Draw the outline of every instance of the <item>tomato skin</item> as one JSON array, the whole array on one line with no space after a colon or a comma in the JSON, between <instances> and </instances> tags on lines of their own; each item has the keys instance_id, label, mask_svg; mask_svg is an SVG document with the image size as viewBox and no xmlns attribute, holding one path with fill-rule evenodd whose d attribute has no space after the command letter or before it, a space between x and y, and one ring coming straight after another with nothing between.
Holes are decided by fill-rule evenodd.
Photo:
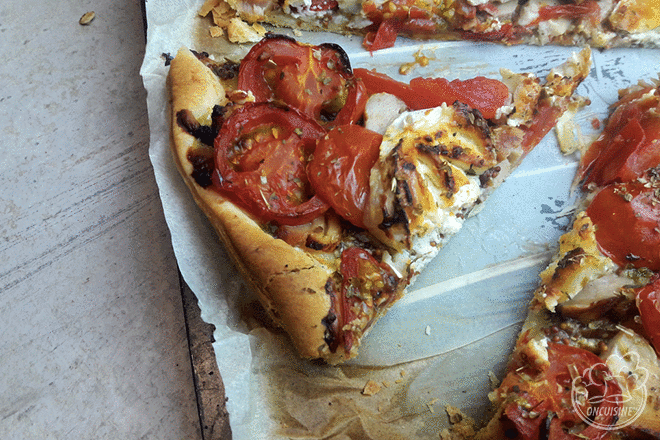
<instances>
[{"instance_id":1,"label":"tomato skin","mask_svg":"<svg viewBox=\"0 0 660 440\"><path fill-rule=\"evenodd\" d=\"M495 117L497 109L504 105L508 102L510 93L508 87L500 81L479 76L471 79L449 81L443 78L415 78L411 80L410 85L419 96L426 98L423 108L435 107L444 102L451 104L456 100L479 110L486 119L491 119Z\"/></svg>"},{"instance_id":2,"label":"tomato skin","mask_svg":"<svg viewBox=\"0 0 660 440\"><path fill-rule=\"evenodd\" d=\"M657 188L649 188L639 181L609 185L599 191L588 207L586 212L593 222L596 228L596 240L601 251L619 265L624 266L630 264L637 268L645 267L655 271L660 271L660 205L658 201Z\"/></svg>"},{"instance_id":3,"label":"tomato skin","mask_svg":"<svg viewBox=\"0 0 660 440\"><path fill-rule=\"evenodd\" d=\"M332 121L345 105L356 105L347 100L358 95L353 91L355 84L348 56L340 46L330 43L314 46L301 44L289 37L271 35L258 42L244 58L240 65L237 89L252 92L256 102L278 101L295 108L323 125Z\"/></svg>"},{"instance_id":4,"label":"tomato skin","mask_svg":"<svg viewBox=\"0 0 660 440\"><path fill-rule=\"evenodd\" d=\"M397 282L397 278L387 264L378 262L373 255L363 248L355 247L348 247L341 252L340 272L342 276L340 305L340 320L338 324L339 334L346 352L349 353L354 343L354 336L352 330L343 330L344 326L359 317L355 313L353 306L359 304L358 311L365 305L370 309L379 308L393 299L393 295ZM355 294L354 289L359 289L360 296Z\"/></svg>"},{"instance_id":5,"label":"tomato skin","mask_svg":"<svg viewBox=\"0 0 660 440\"><path fill-rule=\"evenodd\" d=\"M637 290L636 295L636 301L643 327L651 343L660 356L660 276L656 275L649 284Z\"/></svg>"},{"instance_id":6,"label":"tomato skin","mask_svg":"<svg viewBox=\"0 0 660 440\"><path fill-rule=\"evenodd\" d=\"M331 206L342 217L356 226L364 228L363 215L369 192L369 179L371 169L378 158L382 135L378 134L358 125L343 125L335 128L319 141L312 160L308 166L308 174L310 182L317 195Z\"/></svg>"},{"instance_id":7,"label":"tomato skin","mask_svg":"<svg viewBox=\"0 0 660 440\"><path fill-rule=\"evenodd\" d=\"M309 183L306 174L306 159L315 148L317 139L325 134L325 130L315 122L293 109L280 107L270 103L246 104L237 110L225 121L214 143L216 155L216 171L213 176L214 185L216 189L264 221L273 221L280 224L293 225L306 223L324 213L330 206L310 193Z\"/></svg>"},{"instance_id":8,"label":"tomato skin","mask_svg":"<svg viewBox=\"0 0 660 440\"><path fill-rule=\"evenodd\" d=\"M660 110L660 97L655 96L640 102L624 102L620 104L610 117L603 132L599 137L589 148L580 163L579 175L585 187L592 183L602 186L615 182L625 182L633 180L642 175L647 169L657 166L660 162L660 118L655 110Z\"/></svg>"},{"instance_id":9,"label":"tomato skin","mask_svg":"<svg viewBox=\"0 0 660 440\"><path fill-rule=\"evenodd\" d=\"M515 399L505 407L503 417L505 426L509 425L517 434L516 438L527 440L538 440L545 438L558 440L578 438L562 429L582 422L571 397L573 382L576 372L580 377L588 392L589 402L583 403L599 409L593 412L599 425L612 425L616 423L616 415L621 407L621 389L609 370L599 357L592 353L583 349L562 344L548 343L548 364L542 371L536 371L534 366L520 367L510 372L504 379L500 388L516 395ZM579 433L580 437L597 440L607 438L610 432L590 425ZM583 414L589 413L587 406L579 408ZM536 412L535 417L530 417L530 411ZM523 408L522 402L528 403ZM528 380L524 376L533 378Z\"/></svg>"},{"instance_id":10,"label":"tomato skin","mask_svg":"<svg viewBox=\"0 0 660 440\"><path fill-rule=\"evenodd\" d=\"M368 32L362 43L364 48L369 51L376 51L395 46L396 39L400 30L400 26L398 20L383 20L378 26L377 32Z\"/></svg>"},{"instance_id":11,"label":"tomato skin","mask_svg":"<svg viewBox=\"0 0 660 440\"><path fill-rule=\"evenodd\" d=\"M598 4L595 0L587 0L579 4L571 4L548 6L544 6L539 9L539 18L529 26L538 24L538 22L561 18L577 18L590 17L597 22L600 12L600 8Z\"/></svg>"},{"instance_id":12,"label":"tomato skin","mask_svg":"<svg viewBox=\"0 0 660 440\"><path fill-rule=\"evenodd\" d=\"M562 112L558 107L554 107L546 103L543 103L537 108L536 113L528 127L523 127L524 135L522 145L525 154L532 150L555 125Z\"/></svg>"},{"instance_id":13,"label":"tomato skin","mask_svg":"<svg viewBox=\"0 0 660 440\"><path fill-rule=\"evenodd\" d=\"M407 84L393 79L386 75L358 67L353 73L363 81L369 94L384 92L392 94L401 99L410 109L415 110L437 107L443 103L450 105L457 100L479 110L485 118L495 118L496 110L509 102L509 90L505 84L497 80L481 77L464 80L455 80L449 81L442 78L414 78Z\"/></svg>"}]
</instances>

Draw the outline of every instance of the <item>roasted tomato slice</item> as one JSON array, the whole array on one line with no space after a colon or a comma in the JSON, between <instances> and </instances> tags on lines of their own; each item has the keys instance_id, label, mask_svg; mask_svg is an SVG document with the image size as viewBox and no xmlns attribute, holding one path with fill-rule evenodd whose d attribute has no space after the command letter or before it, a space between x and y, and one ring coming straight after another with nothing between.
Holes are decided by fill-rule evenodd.
<instances>
[{"instance_id":1,"label":"roasted tomato slice","mask_svg":"<svg viewBox=\"0 0 660 440\"><path fill-rule=\"evenodd\" d=\"M383 92L392 94L403 100L410 109L415 110L437 107L443 103L451 104L456 101L461 102L479 110L486 119L495 117L496 110L502 106L508 104L510 96L507 86L500 81L483 77L478 77L466 80L454 80L450 81L442 78L413 78L409 84L397 81L386 75L358 67L355 71L355 76L363 81L369 94Z\"/></svg>"},{"instance_id":2,"label":"roasted tomato slice","mask_svg":"<svg viewBox=\"0 0 660 440\"><path fill-rule=\"evenodd\" d=\"M511 402L506 405L503 415L503 422L507 432L507 438L529 440L552 439L572 439L576 438L603 439L609 435L609 431L600 427L614 425L621 406L621 388L607 367L598 356L586 350L561 344L550 343L548 347L549 365L539 372L535 366L520 367L508 373L499 389L508 392ZM584 421L581 416L592 416L591 423L578 432L578 428Z\"/></svg>"},{"instance_id":3,"label":"roasted tomato slice","mask_svg":"<svg viewBox=\"0 0 660 440\"><path fill-rule=\"evenodd\" d=\"M390 0L380 3L368 0L362 3L363 11L376 30L368 33L363 41L363 45L367 50L374 51L394 46L396 38L399 33L420 36L430 35L436 31L437 27L428 11L417 6L414 0Z\"/></svg>"},{"instance_id":4,"label":"roasted tomato slice","mask_svg":"<svg viewBox=\"0 0 660 440\"><path fill-rule=\"evenodd\" d=\"M264 221L272 221L282 224L291 225L307 223L329 209L329 205L313 195L307 178L306 169L308 158L315 148L317 141L326 131L314 121L291 108L281 107L271 103L248 104L234 112L224 123L215 141L216 163L216 172L213 177L215 186L230 198Z\"/></svg>"},{"instance_id":5,"label":"roasted tomato slice","mask_svg":"<svg viewBox=\"0 0 660 440\"><path fill-rule=\"evenodd\" d=\"M647 285L637 290L637 305L645 332L656 351L660 356L660 276L656 275L654 279Z\"/></svg>"},{"instance_id":6,"label":"roasted tomato slice","mask_svg":"<svg viewBox=\"0 0 660 440\"><path fill-rule=\"evenodd\" d=\"M369 183L370 171L379 156L379 149L383 136L358 125L346 125L334 128L323 138L318 143L313 158L308 166L308 173L309 179L317 195L332 206L339 215L358 227L364 227L363 220L363 214L369 192Z\"/></svg>"},{"instance_id":7,"label":"roasted tomato slice","mask_svg":"<svg viewBox=\"0 0 660 440\"><path fill-rule=\"evenodd\" d=\"M653 173L649 173L648 180L609 185L598 192L588 207L586 212L593 222L596 228L596 239L601 251L621 266L632 265L637 268L646 267L654 271L660 271L660 199L659 195L660 187Z\"/></svg>"},{"instance_id":8,"label":"roasted tomato slice","mask_svg":"<svg viewBox=\"0 0 660 440\"><path fill-rule=\"evenodd\" d=\"M585 186L591 183L601 186L614 182L624 182L633 180L642 175L647 169L657 166L660 162L660 96L654 95L644 99L623 103L611 115L603 132L599 137L589 148L581 162L580 171L580 176Z\"/></svg>"},{"instance_id":9,"label":"roasted tomato slice","mask_svg":"<svg viewBox=\"0 0 660 440\"><path fill-rule=\"evenodd\" d=\"M351 324L356 320L361 320L359 336L365 328L375 317L376 310L393 300L397 282L397 278L387 264L378 262L371 253L364 249L357 247L349 247L342 251L340 267L340 272L342 276L341 293L338 328L341 340L347 353L351 350L354 343L354 332L351 328Z\"/></svg>"},{"instance_id":10,"label":"roasted tomato slice","mask_svg":"<svg viewBox=\"0 0 660 440\"><path fill-rule=\"evenodd\" d=\"M539 22L544 21L562 18L574 19L575 18L589 18L593 20L595 25L599 19L600 13L600 7L597 1L593 0L587 0L583 2L571 4L563 4L551 6L544 6L540 7L538 13L540 17L528 26L538 25Z\"/></svg>"},{"instance_id":11,"label":"roasted tomato slice","mask_svg":"<svg viewBox=\"0 0 660 440\"><path fill-rule=\"evenodd\" d=\"M400 23L397 21L392 19L383 21L378 25L378 29L374 32L367 32L363 41L363 47L370 51L375 51L380 50L394 46L400 29Z\"/></svg>"},{"instance_id":12,"label":"roasted tomato slice","mask_svg":"<svg viewBox=\"0 0 660 440\"><path fill-rule=\"evenodd\" d=\"M319 122L324 124L335 119L344 106L357 104L349 103L349 99L358 99L361 95L352 91L356 87L348 57L341 47L332 43L315 46L301 44L290 38L276 35L267 37L253 47L243 60L240 67L237 87L242 90L252 92L257 102L278 101L295 108Z\"/></svg>"}]
</instances>

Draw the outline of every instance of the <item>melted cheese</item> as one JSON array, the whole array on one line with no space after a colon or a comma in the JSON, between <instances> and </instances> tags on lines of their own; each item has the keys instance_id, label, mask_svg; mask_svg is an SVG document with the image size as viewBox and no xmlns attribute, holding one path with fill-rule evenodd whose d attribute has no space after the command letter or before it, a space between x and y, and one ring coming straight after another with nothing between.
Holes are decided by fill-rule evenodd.
<instances>
[{"instance_id":1,"label":"melted cheese","mask_svg":"<svg viewBox=\"0 0 660 440\"><path fill-rule=\"evenodd\" d=\"M462 125L462 116L452 107L443 105L435 109L405 112L393 121L385 132L381 146L379 159L372 171L370 183L371 191L369 204L365 214L365 223L373 235L396 251L393 255L393 267L402 268L409 264L413 273L419 272L424 265L433 258L449 238L459 231L467 215L481 195L478 175L467 175L471 162L490 164L496 160L482 139L475 135L473 127Z\"/></svg>"}]
</instances>

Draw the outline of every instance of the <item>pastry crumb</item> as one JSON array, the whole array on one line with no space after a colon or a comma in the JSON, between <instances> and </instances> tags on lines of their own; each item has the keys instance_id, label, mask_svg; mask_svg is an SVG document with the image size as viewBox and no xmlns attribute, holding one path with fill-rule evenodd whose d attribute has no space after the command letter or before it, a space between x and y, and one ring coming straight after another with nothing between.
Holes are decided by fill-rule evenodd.
<instances>
[{"instance_id":1,"label":"pastry crumb","mask_svg":"<svg viewBox=\"0 0 660 440\"><path fill-rule=\"evenodd\" d=\"M362 394L368 396L372 396L378 393L381 389L381 385L376 382L372 380L369 380L364 387L362 391Z\"/></svg>"},{"instance_id":2,"label":"pastry crumb","mask_svg":"<svg viewBox=\"0 0 660 440\"><path fill-rule=\"evenodd\" d=\"M500 382L496 375L491 371L488 372L488 377L490 381L491 389L492 390L496 389L499 386Z\"/></svg>"},{"instance_id":3,"label":"pastry crumb","mask_svg":"<svg viewBox=\"0 0 660 440\"><path fill-rule=\"evenodd\" d=\"M262 39L266 32L265 28L259 24L250 25L239 18L232 18L227 28L227 33L229 41L233 43L243 43L256 42Z\"/></svg>"},{"instance_id":4,"label":"pastry crumb","mask_svg":"<svg viewBox=\"0 0 660 440\"><path fill-rule=\"evenodd\" d=\"M471 418L466 416L457 408L447 405L445 409L448 415L451 426L442 430L439 437L443 440L461 440L472 439L476 434L476 422Z\"/></svg>"},{"instance_id":5,"label":"pastry crumb","mask_svg":"<svg viewBox=\"0 0 660 440\"><path fill-rule=\"evenodd\" d=\"M93 11L92 11L84 13L79 20L79 24L82 25L89 25L95 18L95 12Z\"/></svg>"},{"instance_id":6,"label":"pastry crumb","mask_svg":"<svg viewBox=\"0 0 660 440\"><path fill-rule=\"evenodd\" d=\"M201 17L205 17L210 13L212 9L220 4L221 0L208 0L204 2L198 13Z\"/></svg>"},{"instance_id":7,"label":"pastry crumb","mask_svg":"<svg viewBox=\"0 0 660 440\"><path fill-rule=\"evenodd\" d=\"M209 28L209 32L212 38L216 38L224 36L225 34L224 29L219 26L213 26Z\"/></svg>"}]
</instances>

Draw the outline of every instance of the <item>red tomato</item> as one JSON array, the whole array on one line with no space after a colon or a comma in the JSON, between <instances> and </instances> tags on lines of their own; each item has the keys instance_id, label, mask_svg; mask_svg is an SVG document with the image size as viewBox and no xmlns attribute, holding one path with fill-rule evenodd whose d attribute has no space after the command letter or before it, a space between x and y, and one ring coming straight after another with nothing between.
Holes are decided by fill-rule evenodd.
<instances>
[{"instance_id":1,"label":"red tomato","mask_svg":"<svg viewBox=\"0 0 660 440\"><path fill-rule=\"evenodd\" d=\"M483 116L488 119L494 118L498 108L508 103L510 94L507 86L500 81L483 77L478 77L466 80L455 80L449 81L442 78L420 78L411 79L410 85L424 103L422 108L436 107L443 102L449 104L458 101L480 110Z\"/></svg>"},{"instance_id":2,"label":"red tomato","mask_svg":"<svg viewBox=\"0 0 660 440\"><path fill-rule=\"evenodd\" d=\"M362 68L356 68L354 71L355 76L363 82L369 95L382 92L389 93L396 96L405 102L410 109L415 107L418 97L415 93L410 85L393 79L387 75Z\"/></svg>"},{"instance_id":3,"label":"red tomato","mask_svg":"<svg viewBox=\"0 0 660 440\"><path fill-rule=\"evenodd\" d=\"M322 11L333 10L338 7L338 2L335 0L312 0L309 10L314 11Z\"/></svg>"},{"instance_id":4,"label":"red tomato","mask_svg":"<svg viewBox=\"0 0 660 440\"><path fill-rule=\"evenodd\" d=\"M612 184L602 189L595 197L588 207L586 212L593 222L596 228L596 239L601 251L622 267L630 263L637 268L646 267L654 271L660 270L660 204L658 199L657 188L647 188L642 182L637 181L621 184Z\"/></svg>"},{"instance_id":5,"label":"red tomato","mask_svg":"<svg viewBox=\"0 0 660 440\"><path fill-rule=\"evenodd\" d=\"M280 36L271 36L265 38L251 49L241 63L238 78L238 89L252 92L257 102L280 101L294 108L324 124L333 120L345 105L356 105L347 101L359 95L352 90L356 87L348 57L341 47L331 43L315 46L300 44L291 38Z\"/></svg>"},{"instance_id":6,"label":"red tomato","mask_svg":"<svg viewBox=\"0 0 660 440\"><path fill-rule=\"evenodd\" d=\"M349 330L344 330L344 326L366 313L363 308L376 309L391 300L396 286L397 279L388 265L384 263L379 263L367 250L357 247L349 247L342 251L340 267L340 272L342 276L340 312L338 327L346 352L350 351L353 344L353 332ZM367 316L369 320L374 316Z\"/></svg>"},{"instance_id":7,"label":"red tomato","mask_svg":"<svg viewBox=\"0 0 660 440\"><path fill-rule=\"evenodd\" d=\"M504 408L504 416L511 428L518 436L507 437L528 440L538 440L542 438L561 439L587 438L595 440L606 438L610 432L588 424L580 433L567 434L567 430L582 422L579 413L595 415L594 421L599 425L606 426L615 424L618 410L621 406L621 389L609 370L599 357L586 350L561 344L550 343L548 347L549 364L543 371L537 371L535 366L521 367L510 372L503 381L500 390L505 390L518 396ZM580 407L575 407L575 401L572 397L574 380L579 377L589 396L582 402Z\"/></svg>"},{"instance_id":8,"label":"red tomato","mask_svg":"<svg viewBox=\"0 0 660 440\"><path fill-rule=\"evenodd\" d=\"M609 119L603 132L599 137L589 148L581 162L579 173L585 187L592 182L601 187L613 182L624 182L633 180L640 176L648 169L660 165L660 118L654 109L660 110L660 97L654 97L641 102L630 102L619 105Z\"/></svg>"},{"instance_id":9,"label":"red tomato","mask_svg":"<svg viewBox=\"0 0 660 440\"><path fill-rule=\"evenodd\" d=\"M450 105L457 100L479 110L485 118L493 118L497 109L509 102L509 91L506 85L497 80L482 77L478 77L466 80L455 80L449 81L442 78L413 78L409 84L397 81L386 75L365 69L357 68L354 74L364 82L369 94L384 92L392 94L403 100L410 109L417 110L435 107L445 103Z\"/></svg>"},{"instance_id":10,"label":"red tomato","mask_svg":"<svg viewBox=\"0 0 660 440\"><path fill-rule=\"evenodd\" d=\"M600 14L600 8L596 0L587 0L579 4L567 4L551 6L542 6L539 10L539 18L529 25L528 26L537 25L539 22L544 21L561 18L577 18L590 17L594 20L597 21Z\"/></svg>"},{"instance_id":11,"label":"red tomato","mask_svg":"<svg viewBox=\"0 0 660 440\"><path fill-rule=\"evenodd\" d=\"M541 104L537 109L531 123L528 127L523 127L524 135L522 144L523 150L527 153L532 150L555 125L562 113L560 109L546 104Z\"/></svg>"},{"instance_id":12,"label":"red tomato","mask_svg":"<svg viewBox=\"0 0 660 440\"><path fill-rule=\"evenodd\" d=\"M362 3L363 13L373 22L373 27L378 29L374 32L368 32L363 41L363 45L367 50L374 51L394 46L396 38L399 33L405 33L409 35L429 35L435 32L437 27L429 12L416 5L414 0L389 0L378 5L373 1L369 0Z\"/></svg>"},{"instance_id":13,"label":"red tomato","mask_svg":"<svg viewBox=\"0 0 660 440\"><path fill-rule=\"evenodd\" d=\"M310 182L318 196L332 206L339 215L358 227L364 227L363 220L363 215L369 192L369 183L370 171L379 156L379 148L383 136L357 125L346 125L335 128L319 141L312 160L308 166L308 174Z\"/></svg>"},{"instance_id":14,"label":"red tomato","mask_svg":"<svg viewBox=\"0 0 660 440\"><path fill-rule=\"evenodd\" d=\"M643 326L646 333L657 353L660 355L660 276L656 276L650 283L637 291L637 305Z\"/></svg>"},{"instance_id":15,"label":"red tomato","mask_svg":"<svg viewBox=\"0 0 660 440\"><path fill-rule=\"evenodd\" d=\"M307 158L314 150L317 139L325 134L325 130L312 120L291 108L282 108L270 103L257 103L244 106L233 113L224 123L215 141L216 161L215 186L224 194L264 221L270 221L290 225L307 223L329 209L329 205L312 194L306 173Z\"/></svg>"},{"instance_id":16,"label":"red tomato","mask_svg":"<svg viewBox=\"0 0 660 440\"><path fill-rule=\"evenodd\" d=\"M370 51L375 51L391 47L393 47L400 29L399 21L390 19L391 20L385 20L380 23L376 32L368 32L363 41L363 47Z\"/></svg>"}]
</instances>

